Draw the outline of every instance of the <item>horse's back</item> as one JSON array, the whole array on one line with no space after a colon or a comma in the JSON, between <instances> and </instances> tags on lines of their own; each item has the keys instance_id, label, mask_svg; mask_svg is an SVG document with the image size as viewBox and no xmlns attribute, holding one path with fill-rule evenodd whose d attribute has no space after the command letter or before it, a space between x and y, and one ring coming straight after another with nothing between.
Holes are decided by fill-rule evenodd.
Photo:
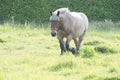
<instances>
[{"instance_id":1,"label":"horse's back","mask_svg":"<svg viewBox=\"0 0 120 80\"><path fill-rule=\"evenodd\" d=\"M72 22L68 24L72 24L70 25L71 27L72 32L74 36L74 37L78 37L81 36L88 27L88 21L87 16L83 13L75 12L71 12L71 16Z\"/></svg>"},{"instance_id":2,"label":"horse's back","mask_svg":"<svg viewBox=\"0 0 120 80\"><path fill-rule=\"evenodd\" d=\"M89 21L88 23L88 18L84 13L78 12L72 12L71 14L78 20L83 23L85 28L87 29L88 27Z\"/></svg>"}]
</instances>

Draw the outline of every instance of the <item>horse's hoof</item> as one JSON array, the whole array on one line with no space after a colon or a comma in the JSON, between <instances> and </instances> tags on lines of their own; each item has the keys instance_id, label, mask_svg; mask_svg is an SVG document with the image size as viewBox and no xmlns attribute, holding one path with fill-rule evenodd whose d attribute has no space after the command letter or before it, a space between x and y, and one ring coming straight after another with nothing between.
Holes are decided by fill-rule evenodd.
<instances>
[{"instance_id":1,"label":"horse's hoof","mask_svg":"<svg viewBox=\"0 0 120 80\"><path fill-rule=\"evenodd\" d=\"M59 54L62 55L63 55L63 53Z\"/></svg>"},{"instance_id":2,"label":"horse's hoof","mask_svg":"<svg viewBox=\"0 0 120 80\"><path fill-rule=\"evenodd\" d=\"M75 54L76 52L76 51L73 47L71 50L72 54Z\"/></svg>"}]
</instances>

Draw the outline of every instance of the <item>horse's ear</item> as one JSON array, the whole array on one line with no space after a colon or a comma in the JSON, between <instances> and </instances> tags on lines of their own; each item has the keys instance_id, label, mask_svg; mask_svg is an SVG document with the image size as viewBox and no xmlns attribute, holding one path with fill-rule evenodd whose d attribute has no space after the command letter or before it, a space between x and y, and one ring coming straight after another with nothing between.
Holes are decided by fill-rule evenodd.
<instances>
[{"instance_id":1,"label":"horse's ear","mask_svg":"<svg viewBox=\"0 0 120 80\"><path fill-rule=\"evenodd\" d=\"M61 11L57 11L57 16L59 16L60 12Z\"/></svg>"},{"instance_id":2,"label":"horse's ear","mask_svg":"<svg viewBox=\"0 0 120 80\"><path fill-rule=\"evenodd\" d=\"M50 12L50 15L52 15L52 12Z\"/></svg>"}]
</instances>

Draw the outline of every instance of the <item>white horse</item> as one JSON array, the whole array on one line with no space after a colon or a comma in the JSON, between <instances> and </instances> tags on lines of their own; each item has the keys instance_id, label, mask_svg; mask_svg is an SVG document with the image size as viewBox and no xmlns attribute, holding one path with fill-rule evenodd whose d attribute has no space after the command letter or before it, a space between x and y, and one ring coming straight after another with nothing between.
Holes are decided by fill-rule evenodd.
<instances>
[{"instance_id":1,"label":"white horse","mask_svg":"<svg viewBox=\"0 0 120 80\"><path fill-rule=\"evenodd\" d=\"M61 54L67 50L67 51L71 51L74 55L76 52L77 49L78 51L80 49L82 40L87 28L88 28L88 20L87 16L83 13L79 12L72 12L67 8L61 8L54 11L55 12L50 12L51 17L50 15L51 29L51 34L53 37L57 35L57 37L59 41L61 50ZM74 48L72 48L69 46L70 42L73 38L74 41L76 46L76 50ZM64 43L63 38L66 38L66 43Z\"/></svg>"}]
</instances>

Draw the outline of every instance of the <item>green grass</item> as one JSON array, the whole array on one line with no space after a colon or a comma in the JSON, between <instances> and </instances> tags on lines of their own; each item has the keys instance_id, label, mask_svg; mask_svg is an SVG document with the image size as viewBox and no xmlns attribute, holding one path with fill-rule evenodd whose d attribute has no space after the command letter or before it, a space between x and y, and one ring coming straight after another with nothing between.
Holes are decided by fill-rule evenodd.
<instances>
[{"instance_id":1,"label":"green grass","mask_svg":"<svg viewBox=\"0 0 120 80\"><path fill-rule=\"evenodd\" d=\"M79 55L75 56L70 53L71 52L67 52L62 56L60 56L60 50L58 40L55 38L51 37L50 32L50 28L47 28L47 25L42 25L42 27L27 25L26 26L22 25L11 25L7 24L3 25L0 25L0 80L120 80L120 28L120 23L114 23L110 21L106 22L91 22L88 30L84 38L81 51L78 51ZM74 46L73 41L70 45Z\"/></svg>"}]
</instances>

